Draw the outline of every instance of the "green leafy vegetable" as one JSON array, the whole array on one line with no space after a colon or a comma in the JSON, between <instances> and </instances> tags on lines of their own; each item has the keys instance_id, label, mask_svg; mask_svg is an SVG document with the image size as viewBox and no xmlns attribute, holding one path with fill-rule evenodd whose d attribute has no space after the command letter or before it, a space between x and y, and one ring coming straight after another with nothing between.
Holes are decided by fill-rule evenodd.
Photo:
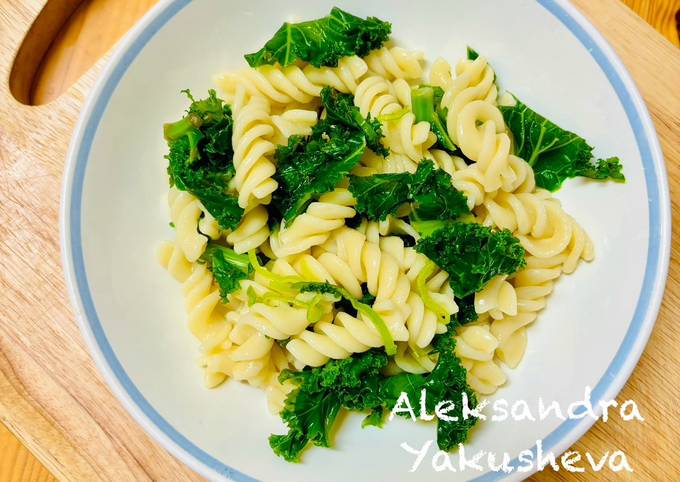
<instances>
[{"instance_id":1,"label":"green leafy vegetable","mask_svg":"<svg viewBox=\"0 0 680 482\"><path fill-rule=\"evenodd\" d=\"M446 129L446 113L440 109L441 99L443 95L443 88L424 85L413 90L411 97L412 110L415 116L417 122L425 121L430 123L430 128L437 138L438 146L449 152L456 152L456 147L450 138Z\"/></svg>"},{"instance_id":2,"label":"green leafy vegetable","mask_svg":"<svg viewBox=\"0 0 680 482\"><path fill-rule=\"evenodd\" d=\"M379 174L371 176L350 176L349 189L357 200L356 210L370 219L386 219L388 215L395 214L401 205L411 203L416 219L454 219L469 212L465 195L453 187L450 176L444 171L436 168L431 160L424 159L419 165L415 173Z\"/></svg>"},{"instance_id":3,"label":"green leafy vegetable","mask_svg":"<svg viewBox=\"0 0 680 482\"><path fill-rule=\"evenodd\" d=\"M479 55L476 50L468 46L466 50L467 54L467 58L470 60L476 60L479 56Z\"/></svg>"},{"instance_id":4,"label":"green leafy vegetable","mask_svg":"<svg viewBox=\"0 0 680 482\"><path fill-rule=\"evenodd\" d=\"M470 213L465 195L453 187L450 175L443 170L437 169L431 160L423 160L411 178L410 185L410 196L414 205L415 216L419 219L455 219L459 216Z\"/></svg>"},{"instance_id":5,"label":"green leafy vegetable","mask_svg":"<svg viewBox=\"0 0 680 482\"><path fill-rule=\"evenodd\" d=\"M299 385L287 397L281 416L288 427L288 433L284 435L271 435L269 439L270 445L275 453L291 462L299 462L300 454L310 442L316 445L326 447L330 446L329 436L340 410L343 406L350 409L363 410L381 407L380 393L381 371L387 364L387 356L382 352L369 350L369 352L342 360L332 360L322 367L310 369L299 372L284 371L279 378L281 382L288 380Z\"/></svg>"},{"instance_id":6,"label":"green leafy vegetable","mask_svg":"<svg viewBox=\"0 0 680 482\"><path fill-rule=\"evenodd\" d=\"M409 182L412 176L408 173L396 173L394 174L378 174L370 176L350 176L349 189L358 202L354 209L370 219L386 219L388 215L393 214L405 203L410 201L410 195Z\"/></svg>"},{"instance_id":7,"label":"green leafy vegetable","mask_svg":"<svg viewBox=\"0 0 680 482\"><path fill-rule=\"evenodd\" d=\"M282 66L287 66L299 60L308 62L317 67L326 66L336 66L341 57L356 55L363 57L370 51L381 47L391 33L391 24L374 17L362 19L335 7L328 16L315 20L296 23L284 23L269 41L257 52L245 55L245 59L251 67L278 63Z\"/></svg>"},{"instance_id":8,"label":"green leafy vegetable","mask_svg":"<svg viewBox=\"0 0 680 482\"><path fill-rule=\"evenodd\" d=\"M458 307L459 311L455 314L456 323L459 325L464 325L475 321L478 319L478 315L475 309L474 304L474 293L462 298L455 298L455 301Z\"/></svg>"},{"instance_id":9,"label":"green leafy vegetable","mask_svg":"<svg viewBox=\"0 0 680 482\"><path fill-rule=\"evenodd\" d=\"M178 121L164 125L164 136L170 149L167 156L170 184L181 190L188 191L198 198L223 229L232 229L238 226L244 211L238 204L236 197L229 192L228 185L234 174L232 145L231 141L233 124L230 107L217 97L215 91L211 89L206 99L195 100L189 91L184 91L192 102L186 115Z\"/></svg>"},{"instance_id":10,"label":"green leafy vegetable","mask_svg":"<svg viewBox=\"0 0 680 482\"><path fill-rule=\"evenodd\" d=\"M474 394L466 383L466 371L454 354L453 330L436 337L433 343L439 354L434 370L428 374L402 374L386 377L381 374L388 362L386 354L375 349L343 360L332 360L322 367L307 369L301 372L283 371L280 381L290 380L298 386L287 396L282 416L289 429L287 435L270 435L270 445L276 454L290 461L299 462L301 453L309 443L326 447L330 445L330 437L340 409L369 412L361 426L382 426L385 411L392 411L402 392L407 393L412 406L417 410L422 389L426 390L426 409L431 414L440 402L451 401L455 406L447 415L458 419L454 421L437 420L437 443L442 450L449 450L466 440L469 431L478 420L474 417L464 417L462 402L463 392L468 397L468 406L475 407L477 402Z\"/></svg>"},{"instance_id":11,"label":"green leafy vegetable","mask_svg":"<svg viewBox=\"0 0 680 482\"><path fill-rule=\"evenodd\" d=\"M273 195L272 207L278 210L282 218L289 223L306 209L308 205L322 194L333 190L339 182L343 180L358 163L367 145L377 152L384 154L388 152L381 143L382 134L380 123L374 119L362 117L358 109L353 105L352 96L343 94L328 87L324 87L321 94L322 104L326 110L328 116L313 127L311 135L307 137L291 136L286 146L279 146L275 154L278 166L275 178L280 185Z\"/></svg>"},{"instance_id":12,"label":"green leafy vegetable","mask_svg":"<svg viewBox=\"0 0 680 482\"><path fill-rule=\"evenodd\" d=\"M335 123L361 131L365 135L367 146L376 153L385 156L389 155L389 151L381 142L383 135L380 121L371 118L370 113L366 119L361 114L359 108L354 105L352 94L344 94L327 86L321 90L321 98L322 104L325 108L328 119Z\"/></svg>"},{"instance_id":13,"label":"green leafy vegetable","mask_svg":"<svg viewBox=\"0 0 680 482\"><path fill-rule=\"evenodd\" d=\"M523 158L533 167L537 186L553 191L557 190L566 179L580 176L600 180L610 179L619 182L625 182L620 161L617 157L597 160L593 158L593 148L582 138L576 134L563 129L537 113L518 100L514 106L500 106L503 116L515 139L517 155Z\"/></svg>"},{"instance_id":14,"label":"green leafy vegetable","mask_svg":"<svg viewBox=\"0 0 680 482\"><path fill-rule=\"evenodd\" d=\"M525 252L517 239L507 230L496 230L474 223L452 222L442 223L440 227L418 241L416 250L425 255L441 268L449 273L449 282L456 296L462 298L479 291L495 276L501 274L512 274L525 265Z\"/></svg>"},{"instance_id":15,"label":"green leafy vegetable","mask_svg":"<svg viewBox=\"0 0 680 482\"><path fill-rule=\"evenodd\" d=\"M358 163L366 148L366 142L362 132L331 124L327 119L316 124L310 137L290 136L287 146L279 146L275 154L278 166L275 177L280 186L274 193L272 203L280 212L282 217L289 223L297 216L305 211L308 205L322 194L333 190L340 181L345 178L353 167Z\"/></svg>"},{"instance_id":16,"label":"green leafy vegetable","mask_svg":"<svg viewBox=\"0 0 680 482\"><path fill-rule=\"evenodd\" d=\"M301 292L315 292L319 293L330 294L340 299L344 299L350 302L352 306L358 313L362 314L372 322L381 338L385 347L385 352L389 355L394 355L396 352L396 346L389 330L383 319L369 306L361 302L353 296L345 289L328 283L316 282L302 282L292 285Z\"/></svg>"},{"instance_id":17,"label":"green leafy vegetable","mask_svg":"<svg viewBox=\"0 0 680 482\"><path fill-rule=\"evenodd\" d=\"M223 301L227 301L227 295L239 289L241 280L247 279L253 272L253 267L249 261L248 255L244 254L239 254L227 247L210 242L200 259L204 262L207 262L215 280L218 284L221 297Z\"/></svg>"},{"instance_id":18,"label":"green leafy vegetable","mask_svg":"<svg viewBox=\"0 0 680 482\"><path fill-rule=\"evenodd\" d=\"M468 398L468 406L474 407L478 404L473 390L467 385L467 372L454 353L455 346L454 327L449 325L448 331L433 340L433 345L440 355L432 372L424 377L426 380L423 386L426 390L428 396L426 406L428 412L433 412L437 404L442 401L449 400L455 403L455 407L448 415L454 418L453 422L439 419L437 423L437 443L439 448L447 452L466 440L468 433L477 422L477 418L473 417L464 418L461 400L464 393Z\"/></svg>"}]
</instances>

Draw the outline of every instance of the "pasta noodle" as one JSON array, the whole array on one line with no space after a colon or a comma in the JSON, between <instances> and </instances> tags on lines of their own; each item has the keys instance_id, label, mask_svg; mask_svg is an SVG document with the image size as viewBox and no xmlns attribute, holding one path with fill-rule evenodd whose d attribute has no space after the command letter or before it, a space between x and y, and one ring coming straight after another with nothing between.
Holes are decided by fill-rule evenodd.
<instances>
[{"instance_id":1,"label":"pasta noodle","mask_svg":"<svg viewBox=\"0 0 680 482\"><path fill-rule=\"evenodd\" d=\"M553 291L553 282L562 274L559 266L549 266L555 262L547 262L538 258L528 257L527 262L527 267L515 275L511 281L516 294L517 308L517 313L509 313L505 316L498 319L491 324L491 331L499 342L497 352L498 358L512 368L516 367L524 354L526 343L526 337L525 326L536 320L537 312L545 307L545 298Z\"/></svg>"},{"instance_id":2,"label":"pasta noodle","mask_svg":"<svg viewBox=\"0 0 680 482\"><path fill-rule=\"evenodd\" d=\"M477 393L489 395L495 392L497 388L505 383L507 378L501 367L494 359L495 352L500 342L490 331L488 323L483 322L464 326L457 331L455 352L468 372L467 379L469 384Z\"/></svg>"},{"instance_id":3,"label":"pasta noodle","mask_svg":"<svg viewBox=\"0 0 680 482\"><path fill-rule=\"evenodd\" d=\"M435 141L434 137L430 132L429 122L415 122L415 116L411 111L406 111L395 120L383 121L383 127L386 133L387 146L395 153L404 155L413 161L418 162L423 158L424 153ZM364 117L370 114L373 118L381 118L395 115L401 111L410 109L410 105L405 107L399 102L393 85L382 77L376 76L370 76L361 81L355 92L355 103Z\"/></svg>"},{"instance_id":4,"label":"pasta noodle","mask_svg":"<svg viewBox=\"0 0 680 482\"><path fill-rule=\"evenodd\" d=\"M262 206L256 206L245 214L239 225L235 230L228 234L226 238L227 242L233 246L235 252L240 254L257 248L267 241L270 233L268 225L268 211Z\"/></svg>"},{"instance_id":5,"label":"pasta noodle","mask_svg":"<svg viewBox=\"0 0 680 482\"><path fill-rule=\"evenodd\" d=\"M318 119L316 110L294 109L289 109L278 115L271 115L272 122L276 128L276 134L274 138L274 144L283 145L287 143L290 136L297 135L306 136L312 134L312 128L316 123Z\"/></svg>"},{"instance_id":6,"label":"pasta noodle","mask_svg":"<svg viewBox=\"0 0 680 482\"><path fill-rule=\"evenodd\" d=\"M192 263L187 260L182 251L177 245L176 242L165 241L161 243L156 252L158 261L177 281L182 282L191 275Z\"/></svg>"},{"instance_id":7,"label":"pasta noodle","mask_svg":"<svg viewBox=\"0 0 680 482\"><path fill-rule=\"evenodd\" d=\"M365 59L370 70L370 74L380 76L388 80L399 79L416 80L422 77L423 71L421 63L423 62L424 56L422 52L412 52L400 47L383 47L373 51Z\"/></svg>"},{"instance_id":8,"label":"pasta noodle","mask_svg":"<svg viewBox=\"0 0 680 482\"><path fill-rule=\"evenodd\" d=\"M335 68L325 67L317 68L309 65L302 69L296 65L292 65L285 67L267 65L254 69L247 68L233 73L223 73L215 79L228 100L235 96L239 85L243 85L251 96L263 96L272 102L280 104L289 104L295 102L302 104L308 104L320 95L322 86L328 85L344 93L352 93L356 90L359 79L366 74L368 67L363 59L356 57L344 57Z\"/></svg>"},{"instance_id":9,"label":"pasta noodle","mask_svg":"<svg viewBox=\"0 0 680 482\"><path fill-rule=\"evenodd\" d=\"M197 260L203 252L208 242L208 236L213 239L218 239L220 231L216 221L205 209L199 200L186 191L180 191L175 187L171 187L168 193L168 201L170 208L170 217L176 232L176 244L189 262Z\"/></svg>"},{"instance_id":10,"label":"pasta noodle","mask_svg":"<svg viewBox=\"0 0 680 482\"><path fill-rule=\"evenodd\" d=\"M270 157L275 150L275 146L269 139L274 133L269 114L270 104L262 97L248 97L244 89L241 85L237 90L236 96L232 107L234 118L233 140L234 150L233 162L236 172L234 178L235 185L238 192L238 202L241 207L247 208L257 204L267 204L273 191L277 189L277 183L272 177L276 169Z\"/></svg>"},{"instance_id":11,"label":"pasta noodle","mask_svg":"<svg viewBox=\"0 0 680 482\"><path fill-rule=\"evenodd\" d=\"M319 200L310 204L305 213L297 217L289 227L283 223L278 233L272 233L270 240L270 247L276 257L281 258L303 252L314 246L324 243L334 230L343 226L346 219L354 217L357 212L351 207L356 203L350 192L344 188L338 188L332 192L322 195Z\"/></svg>"}]
</instances>

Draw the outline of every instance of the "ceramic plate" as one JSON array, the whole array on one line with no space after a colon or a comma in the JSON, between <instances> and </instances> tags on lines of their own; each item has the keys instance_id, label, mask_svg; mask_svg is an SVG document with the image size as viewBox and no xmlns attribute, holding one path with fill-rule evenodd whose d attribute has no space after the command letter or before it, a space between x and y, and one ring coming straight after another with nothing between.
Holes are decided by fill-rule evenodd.
<instances>
[{"instance_id":1,"label":"ceramic plate","mask_svg":"<svg viewBox=\"0 0 680 482\"><path fill-rule=\"evenodd\" d=\"M121 43L87 101L72 141L64 186L62 222L63 248L67 279L85 338L104 377L131 414L160 443L201 474L212 479L302 481L424 480L523 478L528 473L435 472L429 457L414 474L409 472L415 458L399 446L403 441L416 448L434 437L434 426L401 419L387 423L384 429L361 429L357 417L347 417L336 435L334 449L308 449L301 465L290 465L274 455L267 444L268 434L284 430L281 421L267 413L263 392L240 383L227 383L214 391L203 388L195 342L186 327L181 288L157 263L153 252L159 240L171 238L165 202L167 186L161 125L178 117L186 106L179 89L206 92L215 73L245 65L242 54L258 50L283 21L318 18L335 4L359 16L373 15L392 22L395 41L408 48L423 50L430 61L440 55L455 63L470 45L490 59L502 86L555 122L581 133L595 145L598 157L621 156L627 184L570 181L556 195L593 238L597 258L559 281L546 309L530 329L527 355L516 370L509 370L509 383L495 395L511 402L524 399L535 409L539 397L565 406L583 398L585 386L592 387L592 402L614 398L632 371L646 343L656 317L667 272L670 230L668 187L662 156L650 118L635 86L616 55L593 27L569 3L553 0L528 1L428 0L417 4L410 0L350 1L202 1L161 1ZM534 422L482 423L472 434L467 453L483 450L515 456L542 440L544 451L563 452L593 424L592 418L564 421L553 418Z\"/></svg>"}]
</instances>

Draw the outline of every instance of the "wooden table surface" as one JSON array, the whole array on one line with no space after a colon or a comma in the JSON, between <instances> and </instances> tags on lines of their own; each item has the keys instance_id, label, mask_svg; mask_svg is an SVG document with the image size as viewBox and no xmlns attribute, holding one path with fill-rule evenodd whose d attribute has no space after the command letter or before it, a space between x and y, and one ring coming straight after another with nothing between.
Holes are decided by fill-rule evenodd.
<instances>
[{"instance_id":1,"label":"wooden table surface","mask_svg":"<svg viewBox=\"0 0 680 482\"><path fill-rule=\"evenodd\" d=\"M86 401L65 382L59 388L36 390L32 385L41 375L41 366L18 366L19 354L30 345L30 336L21 341L22 349L8 349L8 344L17 341L0 325L0 416L11 431L0 423L0 482L41 482L55 479L38 458L61 480L129 480L192 479L197 477L182 467L152 442L134 424L108 392L83 351L80 361L96 382L101 412L109 404L115 404L111 413L87 414L81 409L94 401L89 393ZM600 421L574 446L574 450L599 454L616 448L626 451L636 472L615 480L680 480L680 469L671 463L680 464L678 420L665 421L664 414L680 415L676 405L680 395L678 387L680 332L672 322L680 319L678 300L680 293L680 252L674 243L667 290L659 320L640 364L618 398L622 400L632 398L640 403L647 421L643 424L629 424L616 419L605 424ZM674 239L679 235L680 213L677 208L680 178L680 93L680 55L669 43L679 46L676 13L680 8L680 0L622 0L669 39L664 40L614 0L589 1L579 0L576 4L606 36L632 73L649 107L661 139L668 167L673 203ZM24 100L34 104L48 103L67 91L157 0L91 0L76 9L54 41ZM561 473L545 472L534 476L534 480L600 480L611 477L611 473L587 474L569 477ZM4 190L11 174L3 158L0 173L0 186ZM20 305L1 303L1 315L21 316L21 311L10 311ZM12 296L17 296L16 286L3 276L0 286ZM103 443L98 456L85 447L95 439ZM62 307L59 322L73 323L71 311ZM60 419L73 403L79 406L68 420ZM8 253L4 235L1 240L0 262ZM79 0L61 0L61 8L72 8ZM62 173L56 171L52 188L56 189ZM110 415L123 421L107 427ZM670 78L658 78L660 65ZM59 296L64 297L62 281L57 280ZM82 349L81 340L73 338L72 342ZM134 438L134 443L121 439L122 435ZM157 466L161 463L169 464L166 471ZM0 155L7 152L0 141ZM50 199L54 202L59 199L56 192ZM56 228L52 226L50 235L53 239ZM2 275L9 273L2 264ZM50 221L56 222L52 211Z\"/></svg>"}]
</instances>

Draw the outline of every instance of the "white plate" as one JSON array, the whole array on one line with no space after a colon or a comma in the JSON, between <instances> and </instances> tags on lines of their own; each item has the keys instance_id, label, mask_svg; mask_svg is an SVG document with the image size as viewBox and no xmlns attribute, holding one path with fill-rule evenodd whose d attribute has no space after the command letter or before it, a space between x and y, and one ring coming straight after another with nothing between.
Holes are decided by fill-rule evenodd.
<instances>
[{"instance_id":1,"label":"white plate","mask_svg":"<svg viewBox=\"0 0 680 482\"><path fill-rule=\"evenodd\" d=\"M203 389L195 342L187 330L180 287L155 263L155 243L172 236L164 203L167 188L161 123L178 118L186 103L178 90L189 87L196 93L205 92L216 72L245 65L242 54L259 49L284 20L310 19L325 15L336 1L205 1L167 0L155 7L121 44L86 103L71 146L65 180L62 217L63 253L68 283L86 341L110 387L140 424L172 453L208 478L283 480L416 480L470 479L480 473L435 473L428 458L415 475L407 473L414 459L399 447L403 441L415 447L434 437L434 427L401 420L389 422L383 430L361 428L353 416L337 432L334 450L310 448L301 465L288 464L271 453L266 436L284 429L281 422L267 413L262 392L236 382L214 390ZM405 47L423 50L431 61L440 55L455 63L469 44L490 59L503 86L557 123L579 132L595 145L598 156L620 155L628 182L601 184L572 180L556 195L590 234L596 247L596 259L560 281L548 307L530 331L527 356L497 396L510 400L525 399L535 408L538 396L566 405L582 398L586 384L594 388L593 401L614 398L635 366L653 326L666 280L670 233L669 200L663 159L649 115L628 73L602 37L565 1L444 0L414 3L410 0L351 1L336 2L351 13L376 16L392 22L394 38ZM515 455L542 439L545 450L564 451L593 424L592 418L562 422L552 418L543 422L483 423L472 435L468 452L484 450ZM484 480L502 477L488 473Z\"/></svg>"}]
</instances>

